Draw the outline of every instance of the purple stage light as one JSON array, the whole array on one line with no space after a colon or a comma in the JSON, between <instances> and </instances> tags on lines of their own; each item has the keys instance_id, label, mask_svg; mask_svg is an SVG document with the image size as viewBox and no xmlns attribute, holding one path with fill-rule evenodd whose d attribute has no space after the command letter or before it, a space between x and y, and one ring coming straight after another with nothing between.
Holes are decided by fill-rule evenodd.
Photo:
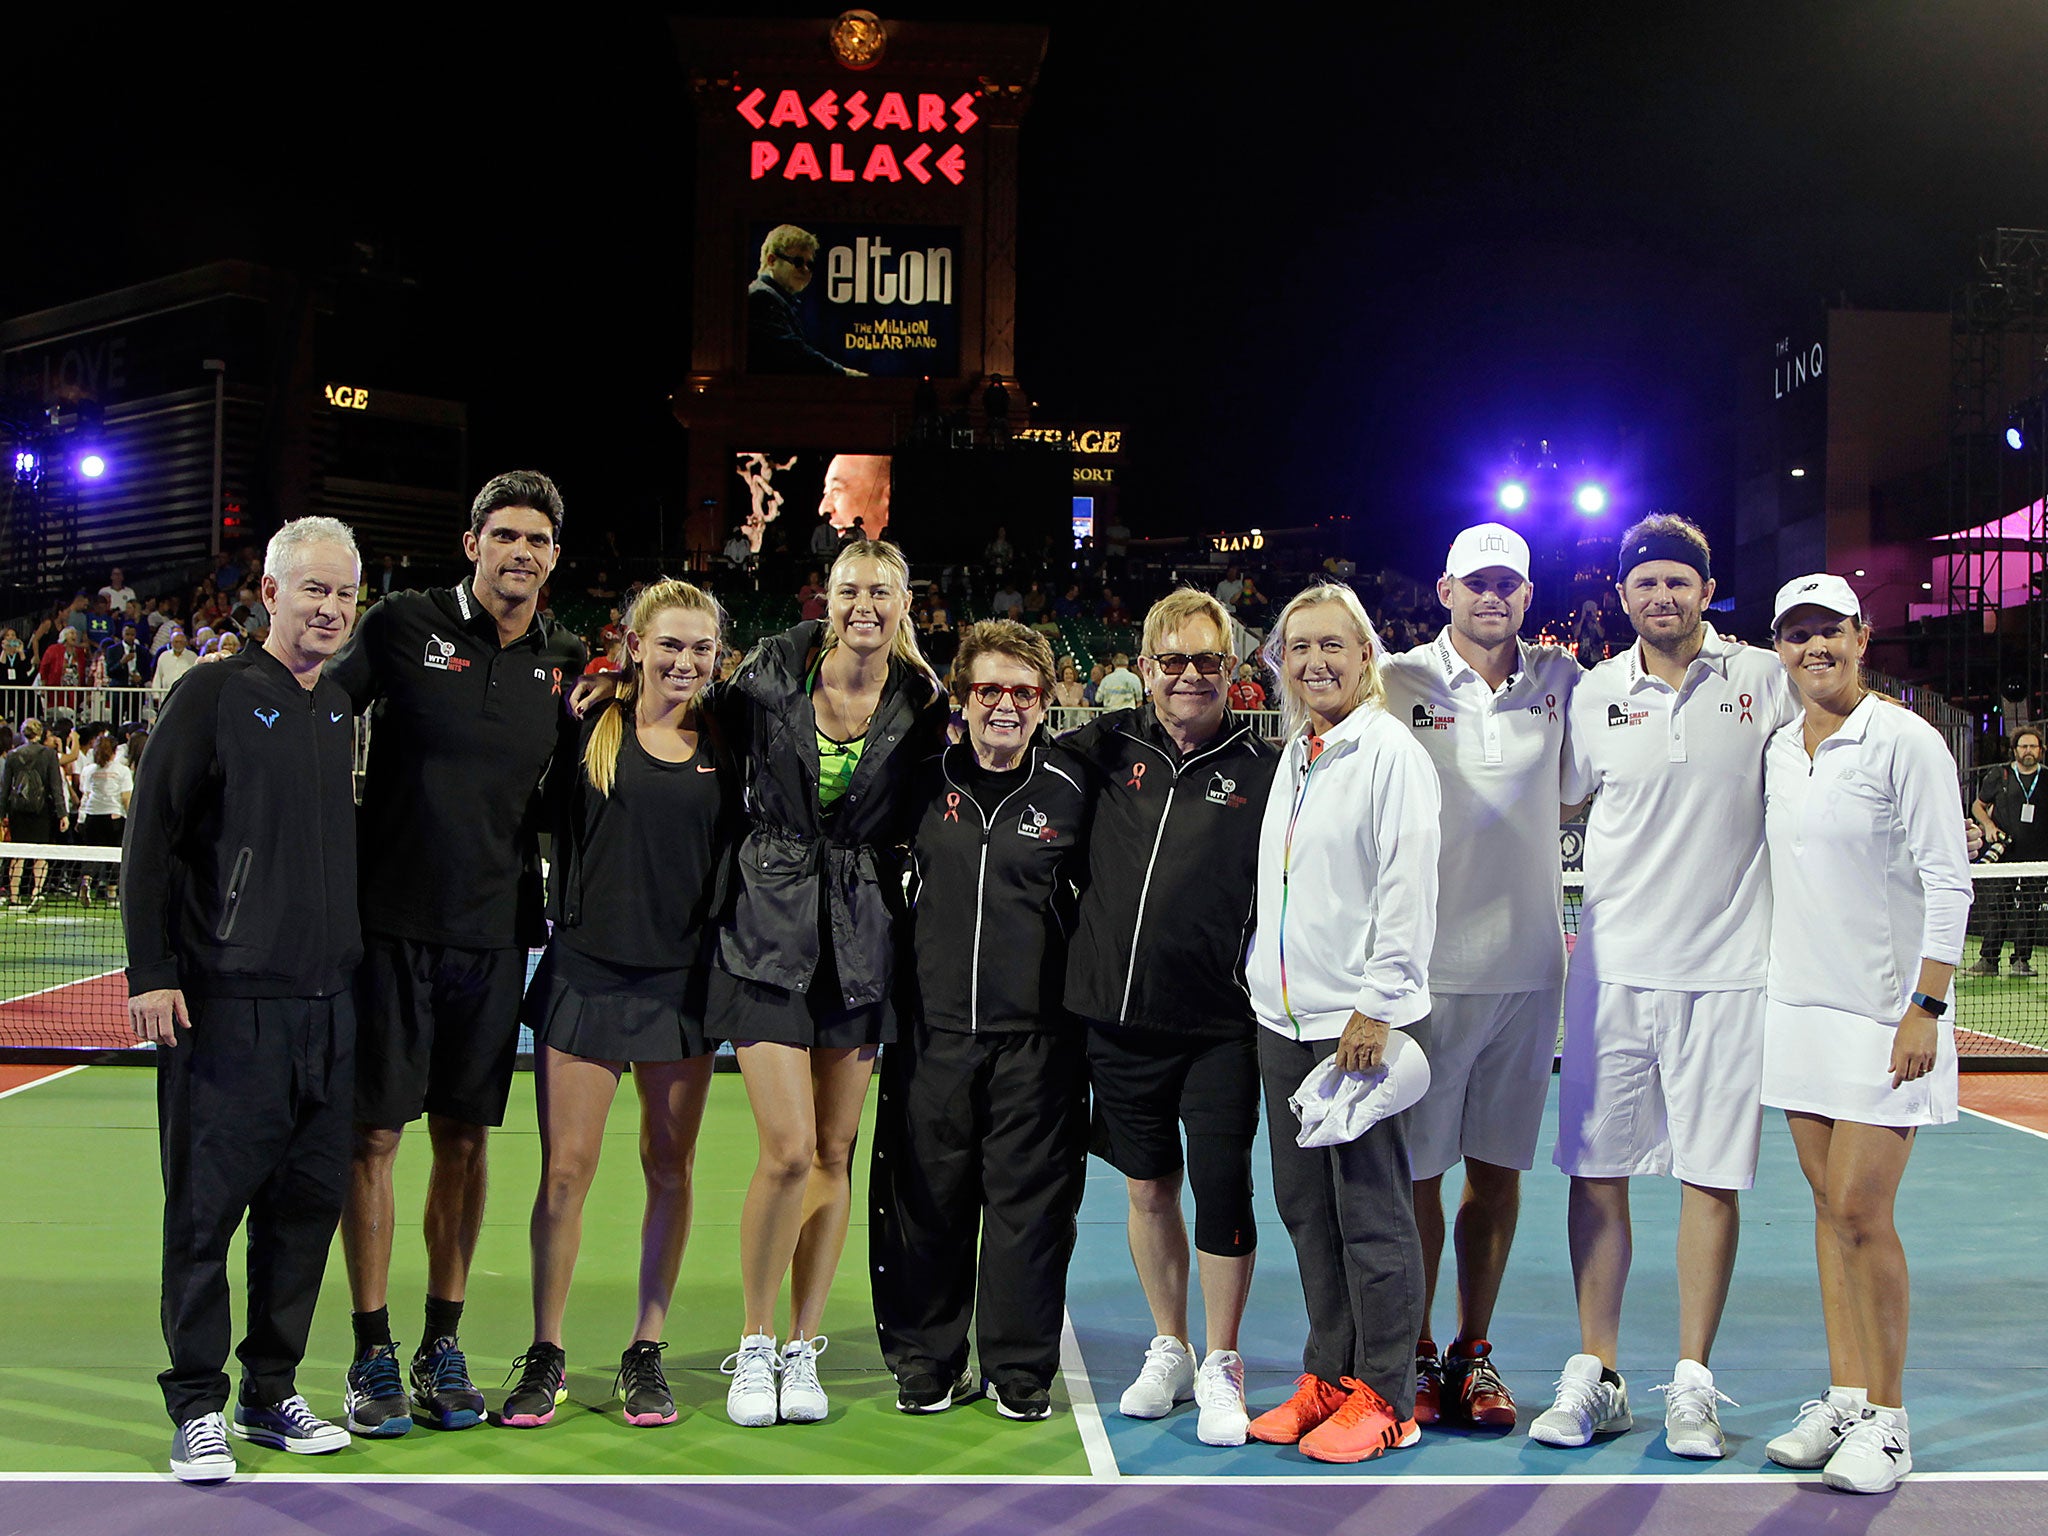
<instances>
[{"instance_id":1,"label":"purple stage light","mask_svg":"<svg viewBox=\"0 0 2048 1536\"><path fill-rule=\"evenodd\" d=\"M81 475L89 479L98 479L106 473L107 463L103 456L96 452L87 452L78 459L78 468Z\"/></svg>"},{"instance_id":2,"label":"purple stage light","mask_svg":"<svg viewBox=\"0 0 2048 1536\"><path fill-rule=\"evenodd\" d=\"M1522 510L1527 503L1528 493L1526 486L1517 481L1508 481L1501 485L1497 493L1498 503L1504 510L1512 512Z\"/></svg>"},{"instance_id":3,"label":"purple stage light","mask_svg":"<svg viewBox=\"0 0 2048 1536\"><path fill-rule=\"evenodd\" d=\"M18 480L26 481L33 478L40 466L40 460L32 450L20 449L14 454L14 472Z\"/></svg>"},{"instance_id":4,"label":"purple stage light","mask_svg":"<svg viewBox=\"0 0 2048 1536\"><path fill-rule=\"evenodd\" d=\"M1606 509L1607 495L1603 488L1596 484L1588 483L1578 488L1574 498L1575 505L1581 513L1588 515L1596 515Z\"/></svg>"}]
</instances>

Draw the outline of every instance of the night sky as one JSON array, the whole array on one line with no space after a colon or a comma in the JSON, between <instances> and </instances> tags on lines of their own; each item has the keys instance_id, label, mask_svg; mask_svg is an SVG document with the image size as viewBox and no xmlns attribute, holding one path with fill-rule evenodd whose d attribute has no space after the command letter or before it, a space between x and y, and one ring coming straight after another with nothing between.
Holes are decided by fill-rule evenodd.
<instances>
[{"instance_id":1,"label":"night sky","mask_svg":"<svg viewBox=\"0 0 2048 1536\"><path fill-rule=\"evenodd\" d=\"M1024 139L1018 366L1046 418L1128 422L1134 458L1126 506L1139 533L1305 523L1348 511L1360 557L1425 570L1458 520L1484 510L1489 473L1510 441L1545 435L1623 477L1619 514L1663 506L1726 524L1739 357L1842 297L1862 306L1946 309L1985 229L2048 223L2048 10L2030 0L1847 4L1420 8L1371 27L1295 7L1015 9L1002 19L1049 23L1052 42ZM663 496L678 504L686 439L663 400L687 363L691 123L665 12L578 7L541 20L507 10L463 33L342 8L281 13L270 35L168 11L128 31L10 18L9 207L0 307L13 314L227 256L321 269L364 240L405 283L404 323L359 341L363 378L470 401L475 471L531 462L561 477L577 521L634 531ZM725 5L704 12L826 15L827 8ZM904 6L883 14L959 18L960 9Z\"/></svg>"}]
</instances>

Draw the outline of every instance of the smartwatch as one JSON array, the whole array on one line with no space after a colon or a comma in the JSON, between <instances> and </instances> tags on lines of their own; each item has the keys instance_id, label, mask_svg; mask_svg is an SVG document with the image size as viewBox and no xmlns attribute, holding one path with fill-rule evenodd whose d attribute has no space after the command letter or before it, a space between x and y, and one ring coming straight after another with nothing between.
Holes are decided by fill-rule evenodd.
<instances>
[{"instance_id":1,"label":"smartwatch","mask_svg":"<svg viewBox=\"0 0 2048 1536\"><path fill-rule=\"evenodd\" d=\"M1941 1018L1948 1010L1948 1004L1944 1001L1920 992L1916 992L1911 995L1911 1004L1918 1006L1935 1018Z\"/></svg>"}]
</instances>

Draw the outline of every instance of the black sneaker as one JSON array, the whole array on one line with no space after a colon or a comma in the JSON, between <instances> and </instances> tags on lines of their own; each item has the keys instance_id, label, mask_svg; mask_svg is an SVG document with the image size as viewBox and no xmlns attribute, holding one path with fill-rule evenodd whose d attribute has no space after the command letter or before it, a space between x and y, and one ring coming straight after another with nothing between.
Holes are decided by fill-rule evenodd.
<instances>
[{"instance_id":1,"label":"black sneaker","mask_svg":"<svg viewBox=\"0 0 2048 1536\"><path fill-rule=\"evenodd\" d=\"M626 1424L638 1427L655 1427L675 1423L678 1413L661 1364L661 1355L666 1343L637 1339L624 1353L615 1383L615 1393L622 1402Z\"/></svg>"},{"instance_id":2,"label":"black sneaker","mask_svg":"<svg viewBox=\"0 0 2048 1536\"><path fill-rule=\"evenodd\" d=\"M896 1406L901 1412L924 1414L937 1413L971 1400L977 1395L970 1372L963 1367L957 1378L949 1384L942 1375L931 1372L912 1372L899 1380Z\"/></svg>"},{"instance_id":3,"label":"black sneaker","mask_svg":"<svg viewBox=\"0 0 2048 1536\"><path fill-rule=\"evenodd\" d=\"M996 1400L999 1413L1004 1417L1022 1421L1045 1420L1051 1415L1050 1388L1030 1378L1015 1377L989 1382L988 1395Z\"/></svg>"},{"instance_id":4,"label":"black sneaker","mask_svg":"<svg viewBox=\"0 0 2048 1536\"><path fill-rule=\"evenodd\" d=\"M565 1353L559 1346L536 1340L526 1352L513 1362L513 1370L521 1372L518 1384L505 1400L500 1421L505 1427L530 1429L544 1426L553 1420L557 1406L567 1398Z\"/></svg>"},{"instance_id":5,"label":"black sneaker","mask_svg":"<svg viewBox=\"0 0 2048 1536\"><path fill-rule=\"evenodd\" d=\"M412 1426L411 1409L397 1359L397 1344L388 1342L354 1361L347 1369L344 1400L345 1426L354 1435L388 1439L406 1434Z\"/></svg>"},{"instance_id":6,"label":"black sneaker","mask_svg":"<svg viewBox=\"0 0 2048 1536\"><path fill-rule=\"evenodd\" d=\"M413 1357L410 1368L411 1393L417 1416L432 1427L445 1430L458 1430L473 1427L482 1422L485 1414L485 1400L469 1378L465 1357L454 1337L439 1338Z\"/></svg>"}]
</instances>

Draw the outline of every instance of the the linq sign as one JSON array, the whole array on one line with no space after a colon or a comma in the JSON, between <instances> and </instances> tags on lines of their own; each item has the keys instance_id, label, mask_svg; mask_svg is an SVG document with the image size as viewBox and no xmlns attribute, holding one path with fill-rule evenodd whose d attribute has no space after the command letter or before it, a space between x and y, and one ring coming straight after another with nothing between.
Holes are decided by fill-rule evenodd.
<instances>
[{"instance_id":1,"label":"the linq sign","mask_svg":"<svg viewBox=\"0 0 2048 1536\"><path fill-rule=\"evenodd\" d=\"M844 95L831 88L807 99L793 88L772 92L758 86L743 92L734 109L753 131L762 134L785 130L800 137L754 137L749 144L750 179L845 183L932 183L938 178L960 187L968 174L968 156L962 141L979 123L973 90L949 100L941 93L857 90Z\"/></svg>"}]
</instances>

